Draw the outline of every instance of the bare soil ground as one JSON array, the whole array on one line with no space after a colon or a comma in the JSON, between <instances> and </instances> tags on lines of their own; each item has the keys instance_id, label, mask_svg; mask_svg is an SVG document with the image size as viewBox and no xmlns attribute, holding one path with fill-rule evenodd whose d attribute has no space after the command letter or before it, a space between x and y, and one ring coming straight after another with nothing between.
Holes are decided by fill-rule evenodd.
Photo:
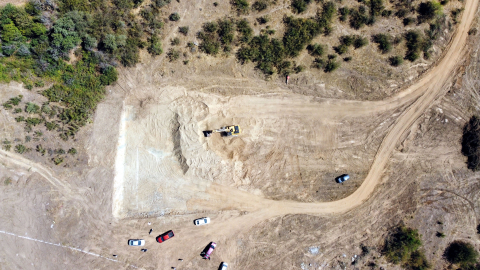
<instances>
[{"instance_id":1,"label":"bare soil ground","mask_svg":"<svg viewBox=\"0 0 480 270\"><path fill-rule=\"evenodd\" d=\"M92 125L81 132L73 143L80 151L78 159L71 167L53 166L31 152L26 157L0 150L0 191L2 195L0 213L0 269L170 269L217 269L221 261L229 262L229 269L344 269L348 266L366 270L369 264L391 268L379 255L379 248L389 227L404 222L422 232L427 256L437 270L447 267L440 254L452 239L465 239L479 246L475 231L478 220L478 175L467 170L460 148L461 129L470 115L478 109L479 47L478 36L468 37L467 33L476 14L478 1L467 0L461 23L445 57L412 85L387 98L376 101L344 100L298 92L309 87L296 84L287 86L276 80L266 81L251 74L250 67L240 66L232 60L209 59L214 67L200 67L196 64L178 72L161 65L161 59L148 60L134 69L123 70L118 84L110 89L106 100L99 106ZM227 124L239 124L243 129L242 135L234 138L203 137L202 130L217 128ZM1 135L15 137L17 130L10 115L3 114ZM218 244L211 261L203 261L199 254L211 240ZM172 228L177 236L162 244L156 243L154 237ZM146 254L126 243L132 238L146 239ZM194 227L192 220L207 215L213 223L202 227ZM25 92L16 83L5 87L5 96ZM335 184L333 178L341 173L351 173L352 179L343 184ZM361 255L360 244L370 247L370 253ZM317 85L317 90L333 93L328 87ZM437 230L446 234L445 238L434 237Z\"/></svg>"}]
</instances>

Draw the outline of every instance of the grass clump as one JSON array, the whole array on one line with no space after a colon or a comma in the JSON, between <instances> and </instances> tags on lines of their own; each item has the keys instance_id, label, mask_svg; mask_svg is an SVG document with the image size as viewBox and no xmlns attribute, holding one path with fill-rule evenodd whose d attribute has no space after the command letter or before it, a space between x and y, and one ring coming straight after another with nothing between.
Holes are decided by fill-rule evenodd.
<instances>
[{"instance_id":1,"label":"grass clump","mask_svg":"<svg viewBox=\"0 0 480 270\"><path fill-rule=\"evenodd\" d=\"M30 151L30 149L21 144L19 144L15 146L15 152L21 154L25 153L29 151Z\"/></svg>"},{"instance_id":2,"label":"grass clump","mask_svg":"<svg viewBox=\"0 0 480 270\"><path fill-rule=\"evenodd\" d=\"M31 102L28 102L25 107L25 112L29 113L30 114L35 114L39 112L40 111L40 107L36 104Z\"/></svg>"}]
</instances>

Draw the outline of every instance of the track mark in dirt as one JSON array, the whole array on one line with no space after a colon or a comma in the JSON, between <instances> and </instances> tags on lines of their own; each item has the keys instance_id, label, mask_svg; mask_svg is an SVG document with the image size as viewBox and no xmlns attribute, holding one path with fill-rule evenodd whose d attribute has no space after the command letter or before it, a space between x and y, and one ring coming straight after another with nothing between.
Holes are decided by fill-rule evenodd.
<instances>
[{"instance_id":1,"label":"track mark in dirt","mask_svg":"<svg viewBox=\"0 0 480 270\"><path fill-rule=\"evenodd\" d=\"M121 263L123 262L114 259L108 258L98 254L82 250L82 249L66 246L59 243L58 244L42 240L24 236L22 236L12 233L6 231L0 230L0 233L4 233L3 234L12 236L27 240L33 241L46 244L55 246L63 248L70 249L70 250L84 253L88 255L94 256L108 260L114 262ZM138 267L136 267L130 264L131 267L136 268Z\"/></svg>"}]
</instances>

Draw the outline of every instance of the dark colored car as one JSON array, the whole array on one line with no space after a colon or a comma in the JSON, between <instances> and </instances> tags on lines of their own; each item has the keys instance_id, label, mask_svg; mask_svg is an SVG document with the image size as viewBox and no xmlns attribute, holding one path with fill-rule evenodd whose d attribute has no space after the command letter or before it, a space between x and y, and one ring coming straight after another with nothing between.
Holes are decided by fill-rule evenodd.
<instances>
[{"instance_id":1,"label":"dark colored car","mask_svg":"<svg viewBox=\"0 0 480 270\"><path fill-rule=\"evenodd\" d=\"M216 243L215 242L211 242L204 250L201 254L202 258L206 259L210 259L210 256L214 250L216 246Z\"/></svg>"},{"instance_id":2,"label":"dark colored car","mask_svg":"<svg viewBox=\"0 0 480 270\"><path fill-rule=\"evenodd\" d=\"M341 183L348 180L351 177L347 174L344 174L340 176L335 179L337 183Z\"/></svg>"},{"instance_id":3,"label":"dark colored car","mask_svg":"<svg viewBox=\"0 0 480 270\"><path fill-rule=\"evenodd\" d=\"M160 235L156 238L157 242L161 243L175 236L174 235L174 234L172 230L168 231Z\"/></svg>"}]
</instances>

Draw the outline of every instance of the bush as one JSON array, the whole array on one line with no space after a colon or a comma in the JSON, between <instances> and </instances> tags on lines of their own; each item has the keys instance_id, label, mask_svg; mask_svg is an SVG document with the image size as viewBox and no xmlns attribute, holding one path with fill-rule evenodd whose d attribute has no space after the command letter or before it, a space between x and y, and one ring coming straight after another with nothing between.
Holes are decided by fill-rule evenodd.
<instances>
[{"instance_id":1,"label":"bush","mask_svg":"<svg viewBox=\"0 0 480 270\"><path fill-rule=\"evenodd\" d=\"M392 38L390 35L386 34L378 34L373 36L373 41L378 44L378 48L382 51L380 52L385 53L383 54L390 52L392 47Z\"/></svg>"},{"instance_id":2,"label":"bush","mask_svg":"<svg viewBox=\"0 0 480 270\"><path fill-rule=\"evenodd\" d=\"M267 15L257 18L257 20L260 24L264 24L268 23L270 19L268 15Z\"/></svg>"},{"instance_id":3,"label":"bush","mask_svg":"<svg viewBox=\"0 0 480 270\"><path fill-rule=\"evenodd\" d=\"M149 40L149 45L147 49L149 53L155 56L155 55L159 55L163 53L163 51L161 43L157 35L152 35L152 36Z\"/></svg>"},{"instance_id":4,"label":"bush","mask_svg":"<svg viewBox=\"0 0 480 270\"><path fill-rule=\"evenodd\" d=\"M176 46L180 44L180 39L177 37L173 39L171 39L171 44L172 46Z\"/></svg>"},{"instance_id":5,"label":"bush","mask_svg":"<svg viewBox=\"0 0 480 270\"><path fill-rule=\"evenodd\" d=\"M283 46L282 42L276 39L271 39L266 35L261 35L253 38L248 44L248 46L241 47L237 52L237 59L243 63L251 61L257 63L256 68L262 71L266 75L271 75L276 72L280 73L282 69L283 58L286 56L285 48Z\"/></svg>"},{"instance_id":6,"label":"bush","mask_svg":"<svg viewBox=\"0 0 480 270\"><path fill-rule=\"evenodd\" d=\"M40 107L36 104L31 102L28 102L25 107L25 112L29 113L30 114L34 114L39 112L40 111Z\"/></svg>"},{"instance_id":7,"label":"bush","mask_svg":"<svg viewBox=\"0 0 480 270\"><path fill-rule=\"evenodd\" d=\"M348 50L348 46L347 46L343 44L341 44L341 45L333 47L336 53L340 55L341 55L347 52Z\"/></svg>"},{"instance_id":8,"label":"bush","mask_svg":"<svg viewBox=\"0 0 480 270\"><path fill-rule=\"evenodd\" d=\"M333 72L335 70L340 67L340 63L337 62L333 59L329 59L326 64L324 70L325 72L330 73L328 72Z\"/></svg>"},{"instance_id":9,"label":"bush","mask_svg":"<svg viewBox=\"0 0 480 270\"><path fill-rule=\"evenodd\" d=\"M404 18L403 21L403 25L406 26L407 26L414 23L415 21L415 19L411 17L406 17L408 18Z\"/></svg>"},{"instance_id":10,"label":"bush","mask_svg":"<svg viewBox=\"0 0 480 270\"><path fill-rule=\"evenodd\" d=\"M250 26L248 21L245 19L244 19L237 22L237 26L236 29L241 35L239 39L240 42L247 43L250 41L253 35L253 30Z\"/></svg>"},{"instance_id":11,"label":"bush","mask_svg":"<svg viewBox=\"0 0 480 270\"><path fill-rule=\"evenodd\" d=\"M185 27L179 27L179 32L185 35L185 36L187 35L189 31L189 27L187 26L183 26Z\"/></svg>"},{"instance_id":12,"label":"bush","mask_svg":"<svg viewBox=\"0 0 480 270\"><path fill-rule=\"evenodd\" d=\"M69 154L74 155L78 152L77 151L75 148L70 148L68 151Z\"/></svg>"},{"instance_id":13,"label":"bush","mask_svg":"<svg viewBox=\"0 0 480 270\"><path fill-rule=\"evenodd\" d=\"M321 27L317 21L310 19L287 17L284 21L286 25L286 30L283 39L283 43L286 51L289 56L292 57L298 56L299 54L311 40L321 32Z\"/></svg>"},{"instance_id":14,"label":"bush","mask_svg":"<svg viewBox=\"0 0 480 270\"><path fill-rule=\"evenodd\" d=\"M266 9L267 9L268 5L268 2L265 0L258 0L260 1L255 1L253 5L252 4L252 8L256 10L257 11L262 11Z\"/></svg>"},{"instance_id":15,"label":"bush","mask_svg":"<svg viewBox=\"0 0 480 270\"><path fill-rule=\"evenodd\" d=\"M410 228L404 227L396 227L394 231L385 242L385 245L383 251L388 261L389 261L395 264L403 263L407 263L410 259L413 252L417 251L422 244L418 231Z\"/></svg>"},{"instance_id":16,"label":"bush","mask_svg":"<svg viewBox=\"0 0 480 270\"><path fill-rule=\"evenodd\" d=\"M170 62L173 62L179 59L180 55L180 52L171 48L167 54L168 57Z\"/></svg>"},{"instance_id":17,"label":"bush","mask_svg":"<svg viewBox=\"0 0 480 270\"><path fill-rule=\"evenodd\" d=\"M351 10L350 13L350 26L355 29L358 30L368 23L369 19L361 9L364 6L360 6L358 10Z\"/></svg>"},{"instance_id":18,"label":"bush","mask_svg":"<svg viewBox=\"0 0 480 270\"><path fill-rule=\"evenodd\" d=\"M368 43L368 39L360 36L356 36L353 44L356 50L357 49L367 45Z\"/></svg>"},{"instance_id":19,"label":"bush","mask_svg":"<svg viewBox=\"0 0 480 270\"><path fill-rule=\"evenodd\" d=\"M462 146L461 153L467 157L467 167L474 171L480 171L480 118L475 115L470 118L468 123L464 126L463 133L462 142Z\"/></svg>"},{"instance_id":20,"label":"bush","mask_svg":"<svg viewBox=\"0 0 480 270\"><path fill-rule=\"evenodd\" d=\"M340 15L339 20L343 22L347 21L348 17L348 16L350 13L350 9L347 7L343 7L339 9L339 11Z\"/></svg>"},{"instance_id":21,"label":"bush","mask_svg":"<svg viewBox=\"0 0 480 270\"><path fill-rule=\"evenodd\" d=\"M19 144L20 145L16 145L15 148L15 152L19 153L20 154L24 154L22 153L28 152L31 150L23 145Z\"/></svg>"},{"instance_id":22,"label":"bush","mask_svg":"<svg viewBox=\"0 0 480 270\"><path fill-rule=\"evenodd\" d=\"M440 3L433 1L426 1L428 2L423 2L419 4L417 11L419 14L418 18L419 22L423 22L428 21L432 19L437 15L440 15L442 12L442 7Z\"/></svg>"},{"instance_id":23,"label":"bush","mask_svg":"<svg viewBox=\"0 0 480 270\"><path fill-rule=\"evenodd\" d=\"M309 45L308 44L307 49L312 56L322 56L324 53L324 46L323 46L319 44L312 44L314 45Z\"/></svg>"},{"instance_id":24,"label":"bush","mask_svg":"<svg viewBox=\"0 0 480 270\"><path fill-rule=\"evenodd\" d=\"M304 12L307 8L311 0L293 0L291 6L294 13L300 13Z\"/></svg>"},{"instance_id":25,"label":"bush","mask_svg":"<svg viewBox=\"0 0 480 270\"><path fill-rule=\"evenodd\" d=\"M56 157L52 158L52 160L53 161L55 165L59 165L64 161L63 157Z\"/></svg>"},{"instance_id":26,"label":"bush","mask_svg":"<svg viewBox=\"0 0 480 270\"><path fill-rule=\"evenodd\" d=\"M173 13L169 16L169 20L172 21L176 21L180 20L180 15L176 12L174 13Z\"/></svg>"},{"instance_id":27,"label":"bush","mask_svg":"<svg viewBox=\"0 0 480 270\"><path fill-rule=\"evenodd\" d=\"M444 253L444 256L450 263L457 264L467 265L476 263L476 260L478 256L478 253L473 246L469 243L457 240L451 243L446 249Z\"/></svg>"},{"instance_id":28,"label":"bush","mask_svg":"<svg viewBox=\"0 0 480 270\"><path fill-rule=\"evenodd\" d=\"M389 58L389 62L392 66L396 67L400 66L403 62L403 61L402 57L398 56L393 56Z\"/></svg>"},{"instance_id":29,"label":"bush","mask_svg":"<svg viewBox=\"0 0 480 270\"><path fill-rule=\"evenodd\" d=\"M412 62L419 58L419 52L423 49L425 44L422 37L419 32L413 30L409 30L405 35L407 49L406 56L405 58Z\"/></svg>"},{"instance_id":30,"label":"bush","mask_svg":"<svg viewBox=\"0 0 480 270\"><path fill-rule=\"evenodd\" d=\"M249 10L249 4L247 0L232 0L232 5L236 10L239 14L248 14Z\"/></svg>"}]
</instances>

